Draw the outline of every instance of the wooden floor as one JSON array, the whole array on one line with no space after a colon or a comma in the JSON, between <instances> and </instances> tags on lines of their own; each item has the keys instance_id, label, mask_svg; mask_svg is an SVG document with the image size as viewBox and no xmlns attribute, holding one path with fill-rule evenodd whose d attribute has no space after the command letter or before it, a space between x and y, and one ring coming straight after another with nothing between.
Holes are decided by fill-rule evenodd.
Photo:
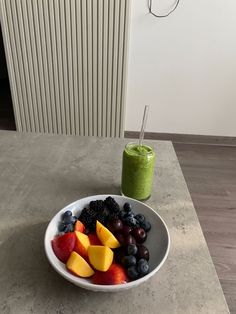
<instances>
[{"instance_id":1,"label":"wooden floor","mask_svg":"<svg viewBox=\"0 0 236 314\"><path fill-rule=\"evenodd\" d=\"M231 313L236 314L236 147L231 147L214 145L173 143L184 175L196 210L200 221L201 226L211 254L218 275Z\"/></svg>"}]
</instances>

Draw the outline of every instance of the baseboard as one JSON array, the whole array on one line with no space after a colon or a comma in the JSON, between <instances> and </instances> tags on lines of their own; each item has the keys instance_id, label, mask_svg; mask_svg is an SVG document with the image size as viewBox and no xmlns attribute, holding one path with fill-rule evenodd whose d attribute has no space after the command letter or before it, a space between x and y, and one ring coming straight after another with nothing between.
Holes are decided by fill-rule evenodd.
<instances>
[{"instance_id":1,"label":"baseboard","mask_svg":"<svg viewBox=\"0 0 236 314\"><path fill-rule=\"evenodd\" d=\"M198 135L185 134L167 133L146 132L145 135L145 139L158 140L169 140L175 143L197 144L217 145L230 146L236 146L236 137L220 136ZM125 131L124 136L126 138L135 138L135 139L139 137L139 132L133 131Z\"/></svg>"}]
</instances>

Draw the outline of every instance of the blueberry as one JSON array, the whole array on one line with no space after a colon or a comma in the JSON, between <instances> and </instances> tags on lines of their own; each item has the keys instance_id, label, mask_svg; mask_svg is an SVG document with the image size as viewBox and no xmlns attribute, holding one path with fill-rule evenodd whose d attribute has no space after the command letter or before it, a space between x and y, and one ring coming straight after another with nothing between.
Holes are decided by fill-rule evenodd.
<instances>
[{"instance_id":1,"label":"blueberry","mask_svg":"<svg viewBox=\"0 0 236 314\"><path fill-rule=\"evenodd\" d=\"M79 219L75 216L73 216L71 220L71 223L75 224L75 222Z\"/></svg>"},{"instance_id":2,"label":"blueberry","mask_svg":"<svg viewBox=\"0 0 236 314\"><path fill-rule=\"evenodd\" d=\"M69 218L65 221L65 223L70 224L74 224L76 222L74 218L73 217L72 215L71 217L67 217Z\"/></svg>"},{"instance_id":3,"label":"blueberry","mask_svg":"<svg viewBox=\"0 0 236 314\"><path fill-rule=\"evenodd\" d=\"M137 270L141 277L146 275L149 271L149 267L148 263L145 259L141 259L138 261Z\"/></svg>"},{"instance_id":4,"label":"blueberry","mask_svg":"<svg viewBox=\"0 0 236 314\"><path fill-rule=\"evenodd\" d=\"M58 227L59 232L64 233L73 232L74 230L74 228L73 224L66 224L62 222L61 222Z\"/></svg>"},{"instance_id":5,"label":"blueberry","mask_svg":"<svg viewBox=\"0 0 236 314\"><path fill-rule=\"evenodd\" d=\"M135 215L136 220L141 224L141 223L145 222L145 216L141 214L136 214L138 215Z\"/></svg>"},{"instance_id":6,"label":"blueberry","mask_svg":"<svg viewBox=\"0 0 236 314\"><path fill-rule=\"evenodd\" d=\"M123 209L120 213L120 218L123 219L127 214Z\"/></svg>"},{"instance_id":7,"label":"blueberry","mask_svg":"<svg viewBox=\"0 0 236 314\"><path fill-rule=\"evenodd\" d=\"M62 217L64 219L69 216L72 216L72 212L69 210L65 212Z\"/></svg>"},{"instance_id":8,"label":"blueberry","mask_svg":"<svg viewBox=\"0 0 236 314\"><path fill-rule=\"evenodd\" d=\"M134 217L130 216L131 217L127 217L123 219L124 223L131 227L135 227L137 225L137 221Z\"/></svg>"},{"instance_id":9,"label":"blueberry","mask_svg":"<svg viewBox=\"0 0 236 314\"><path fill-rule=\"evenodd\" d=\"M127 273L128 277L132 280L136 280L139 276L139 274L136 267L134 266L132 266L127 269Z\"/></svg>"},{"instance_id":10,"label":"blueberry","mask_svg":"<svg viewBox=\"0 0 236 314\"><path fill-rule=\"evenodd\" d=\"M67 224L65 227L64 233L65 231L65 233L72 232L73 232L74 228L73 224Z\"/></svg>"},{"instance_id":11,"label":"blueberry","mask_svg":"<svg viewBox=\"0 0 236 314\"><path fill-rule=\"evenodd\" d=\"M131 212L132 208L131 209L131 204L129 203L125 203L123 207L126 213L127 211L127 213L130 212Z\"/></svg>"},{"instance_id":12,"label":"blueberry","mask_svg":"<svg viewBox=\"0 0 236 314\"><path fill-rule=\"evenodd\" d=\"M135 256L130 255L128 256L124 256L122 260L122 264L127 268L131 266L135 266L136 264L136 260Z\"/></svg>"},{"instance_id":13,"label":"blueberry","mask_svg":"<svg viewBox=\"0 0 236 314\"><path fill-rule=\"evenodd\" d=\"M151 226L150 222L146 221L142 222L144 223L140 223L140 227L141 227L147 232L149 232L151 228Z\"/></svg>"},{"instance_id":14,"label":"blueberry","mask_svg":"<svg viewBox=\"0 0 236 314\"><path fill-rule=\"evenodd\" d=\"M72 212L71 211L67 211L63 214L62 219L64 223L70 223L72 219Z\"/></svg>"},{"instance_id":15,"label":"blueberry","mask_svg":"<svg viewBox=\"0 0 236 314\"><path fill-rule=\"evenodd\" d=\"M58 228L59 232L64 232L64 231L66 227L66 225L62 222L60 223L59 224Z\"/></svg>"},{"instance_id":16,"label":"blueberry","mask_svg":"<svg viewBox=\"0 0 236 314\"><path fill-rule=\"evenodd\" d=\"M138 265L144 264L148 264L146 260L143 258L142 258L138 261Z\"/></svg>"},{"instance_id":17,"label":"blueberry","mask_svg":"<svg viewBox=\"0 0 236 314\"><path fill-rule=\"evenodd\" d=\"M135 244L131 244L127 246L127 254L130 255L136 255L138 251L138 249L136 245Z\"/></svg>"},{"instance_id":18,"label":"blueberry","mask_svg":"<svg viewBox=\"0 0 236 314\"><path fill-rule=\"evenodd\" d=\"M134 218L135 216L133 212L128 212L127 214L126 212L123 218L125 219L129 217L130 217Z\"/></svg>"}]
</instances>

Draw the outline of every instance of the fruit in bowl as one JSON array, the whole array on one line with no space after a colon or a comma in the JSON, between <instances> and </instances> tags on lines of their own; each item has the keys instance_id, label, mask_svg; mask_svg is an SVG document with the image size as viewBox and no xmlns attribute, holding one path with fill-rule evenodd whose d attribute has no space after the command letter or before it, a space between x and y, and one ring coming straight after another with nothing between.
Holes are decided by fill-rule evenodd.
<instances>
[{"instance_id":1,"label":"fruit in bowl","mask_svg":"<svg viewBox=\"0 0 236 314\"><path fill-rule=\"evenodd\" d=\"M165 224L158 214L154 212L151 208L144 204L135 200L120 196L97 195L80 200L68 206L59 212L50 222L45 235L45 248L48 259L54 268L64 277L75 284L90 290L101 291L117 291L130 288L137 285L151 277L161 266L164 262L168 253L169 247L169 234Z\"/></svg>"},{"instance_id":2,"label":"fruit in bowl","mask_svg":"<svg viewBox=\"0 0 236 314\"><path fill-rule=\"evenodd\" d=\"M118 284L137 279L146 275L149 271L148 259L143 255L138 254L139 250L136 243L143 243L147 237L147 233L140 225L148 224L151 227L151 223L147 221L144 215L135 213L132 209L131 204L127 202L121 208L113 197L109 196L104 200L91 201L88 206L75 216L68 209L62 216L62 220L59 225L58 232L61 230L61 225L65 225L63 234L52 240L52 247L55 254L61 261L66 263L66 267L76 275L82 277L91 277L96 270L107 274L102 274L96 273L95 281L93 277L91 281L101 284L112 282L112 284ZM122 281L118 280L110 281L105 279L112 277L108 274L115 272L113 269L119 269L119 273L124 273ZM121 247L120 252L122 252L122 258L115 260L120 265L113 266L114 250ZM90 244L91 233L94 229L95 225L96 236L102 245ZM54 244L61 242L65 243L60 248ZM148 248L144 247L149 255ZM70 224L70 227L65 226ZM135 270L136 275L133 274ZM103 225L100 221L103 221ZM125 232L122 232L123 228Z\"/></svg>"}]
</instances>

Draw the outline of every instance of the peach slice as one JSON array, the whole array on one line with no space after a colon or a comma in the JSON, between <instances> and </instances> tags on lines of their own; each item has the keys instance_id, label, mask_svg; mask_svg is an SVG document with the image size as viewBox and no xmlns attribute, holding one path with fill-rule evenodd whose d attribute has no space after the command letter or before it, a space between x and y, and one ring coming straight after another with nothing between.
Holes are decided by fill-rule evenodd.
<instances>
[{"instance_id":1,"label":"peach slice","mask_svg":"<svg viewBox=\"0 0 236 314\"><path fill-rule=\"evenodd\" d=\"M100 241L95 233L89 233L88 236L90 241L90 245L102 245L101 241Z\"/></svg>"},{"instance_id":2,"label":"peach slice","mask_svg":"<svg viewBox=\"0 0 236 314\"><path fill-rule=\"evenodd\" d=\"M103 225L98 221L96 221L96 232L98 237L102 244L109 247L110 248L116 248L120 247L120 244L113 234Z\"/></svg>"},{"instance_id":3,"label":"peach slice","mask_svg":"<svg viewBox=\"0 0 236 314\"><path fill-rule=\"evenodd\" d=\"M88 255L90 264L96 269L104 272L108 270L111 265L113 261L114 254L112 250L108 247L107 246L91 245L88 249Z\"/></svg>"},{"instance_id":4,"label":"peach slice","mask_svg":"<svg viewBox=\"0 0 236 314\"><path fill-rule=\"evenodd\" d=\"M91 277L94 273L94 271L90 266L79 254L74 251L73 251L67 261L66 266L68 270L69 270L76 275L82 277L86 278L87 277Z\"/></svg>"},{"instance_id":5,"label":"peach slice","mask_svg":"<svg viewBox=\"0 0 236 314\"><path fill-rule=\"evenodd\" d=\"M87 252L90 245L90 241L88 236L87 235L82 233L78 231L75 231L76 239L76 241L74 249L77 253L84 257L86 257L88 256Z\"/></svg>"},{"instance_id":6,"label":"peach slice","mask_svg":"<svg viewBox=\"0 0 236 314\"><path fill-rule=\"evenodd\" d=\"M68 259L70 255L74 248L76 241L76 237L74 233L73 232L69 232L55 238L51 241L53 250L58 259L65 264Z\"/></svg>"},{"instance_id":7,"label":"peach slice","mask_svg":"<svg viewBox=\"0 0 236 314\"><path fill-rule=\"evenodd\" d=\"M85 227L83 223L81 221L77 220L75 224L74 231L78 231L82 233L86 232L85 231Z\"/></svg>"},{"instance_id":8,"label":"peach slice","mask_svg":"<svg viewBox=\"0 0 236 314\"><path fill-rule=\"evenodd\" d=\"M95 271L95 273L91 279L94 284L107 285L123 284L127 282L128 280L125 269L120 265L118 264L112 264L108 270L108 271L105 272Z\"/></svg>"}]
</instances>

